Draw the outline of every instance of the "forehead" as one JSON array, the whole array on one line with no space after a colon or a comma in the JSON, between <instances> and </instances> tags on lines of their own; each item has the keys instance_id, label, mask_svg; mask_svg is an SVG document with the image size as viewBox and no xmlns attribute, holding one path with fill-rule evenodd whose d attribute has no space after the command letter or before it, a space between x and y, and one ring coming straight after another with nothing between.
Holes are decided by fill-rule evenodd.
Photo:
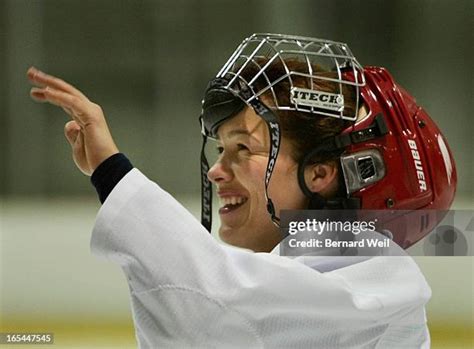
<instances>
[{"instance_id":1,"label":"forehead","mask_svg":"<svg viewBox=\"0 0 474 349\"><path fill-rule=\"evenodd\" d=\"M217 134L217 139L222 139L236 136L241 135L252 135L258 137L265 137L266 131L265 123L263 119L255 113L252 107L245 107L244 109L233 117L224 122L219 128Z\"/></svg>"}]
</instances>

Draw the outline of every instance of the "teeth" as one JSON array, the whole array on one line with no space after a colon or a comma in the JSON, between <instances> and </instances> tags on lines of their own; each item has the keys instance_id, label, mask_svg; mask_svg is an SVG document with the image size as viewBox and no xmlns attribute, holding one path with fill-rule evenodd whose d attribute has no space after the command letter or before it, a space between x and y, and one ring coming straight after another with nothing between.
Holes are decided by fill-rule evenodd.
<instances>
[{"instance_id":1,"label":"teeth","mask_svg":"<svg viewBox=\"0 0 474 349\"><path fill-rule=\"evenodd\" d=\"M222 206L229 205L233 205L240 204L246 201L247 199L243 197L237 196L228 196L230 197L226 197L220 198L220 203L221 201Z\"/></svg>"}]
</instances>

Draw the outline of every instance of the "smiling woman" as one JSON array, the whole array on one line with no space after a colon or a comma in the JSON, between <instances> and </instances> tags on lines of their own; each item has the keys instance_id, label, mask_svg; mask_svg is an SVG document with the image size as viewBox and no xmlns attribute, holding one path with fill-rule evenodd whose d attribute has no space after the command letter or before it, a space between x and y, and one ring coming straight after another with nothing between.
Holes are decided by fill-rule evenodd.
<instances>
[{"instance_id":1,"label":"smiling woman","mask_svg":"<svg viewBox=\"0 0 474 349\"><path fill-rule=\"evenodd\" d=\"M250 249L254 251L269 252L281 241L281 235L278 228L273 223L266 210L266 199L264 193L264 184L263 180L268 160L269 139L266 124L255 112L252 108L248 107L219 128L218 135L218 141L221 154L218 160L211 168L208 173L208 177L217 187L217 193L223 205L219 210L221 221L219 233L222 240L232 245ZM307 208L306 199L298 186L297 175L297 164L292 157L292 147L284 137L269 190L271 196L278 207L297 209Z\"/></svg>"},{"instance_id":2,"label":"smiling woman","mask_svg":"<svg viewBox=\"0 0 474 349\"><path fill-rule=\"evenodd\" d=\"M325 256L288 258L279 255L277 247L285 235L278 228L282 209L385 208L447 208L452 201L456 180L455 167L428 180L426 190L421 192L412 183L417 180L416 168L407 168L400 174L412 154L409 141L417 143L424 166L440 162L440 156L451 156L448 147L443 155L435 149L425 147L423 142L443 136L429 117L383 68L362 68L345 44L324 40L272 34L254 34L242 43L206 89L201 118L204 146L208 136L217 139L219 157L210 169L202 156L204 216L202 225L170 195L135 168L117 148L108 129L102 109L69 83L30 67L27 74L34 86L30 92L34 99L60 106L73 118L65 126L66 137L71 145L77 167L92 178L102 204L92 234L92 252L121 265L129 284L138 342L142 348L166 347L375 348L428 348L430 342L424 307L432 292L411 257L329 257ZM211 226L209 201L211 183L215 184L221 201L219 234L228 245L219 243L205 230ZM394 240L405 248L425 235L429 227L394 233ZM404 255L402 248L394 244L389 252ZM423 131L413 120L421 116L424 122Z\"/></svg>"}]
</instances>

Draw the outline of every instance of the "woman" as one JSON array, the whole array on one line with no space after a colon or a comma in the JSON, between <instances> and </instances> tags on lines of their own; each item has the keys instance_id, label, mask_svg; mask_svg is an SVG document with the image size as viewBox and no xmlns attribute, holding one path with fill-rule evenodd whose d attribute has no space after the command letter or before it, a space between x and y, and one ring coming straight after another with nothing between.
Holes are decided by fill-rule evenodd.
<instances>
[{"instance_id":1,"label":"woman","mask_svg":"<svg viewBox=\"0 0 474 349\"><path fill-rule=\"evenodd\" d=\"M219 158L210 170L203 155L203 226L210 228L210 181L216 185L221 204L219 211L221 219L220 236L229 246L217 243L200 223L167 193L150 181L119 152L108 129L101 108L68 83L32 68L27 71L32 84L31 97L62 107L74 119L65 125L65 134L73 149L74 160L81 171L91 177L103 204L94 227L91 244L93 252L122 265L130 287L137 338L141 347L216 347L385 348L430 347L424 307L430 296L430 289L415 263L408 257L379 257L358 259L342 257L328 263L328 258L288 258L279 256L277 247L284 236L278 228L282 209L377 207L379 201L363 194L390 177L388 160L383 173L380 159L395 137L389 111L381 118L375 116L382 103L375 103L362 69L345 45L328 41L277 35L253 35L240 46L206 90L201 119L204 136L216 138ZM371 164L362 168L369 176L350 181L351 161L355 158L363 165L368 158ZM393 237L405 247L417 240L427 231L414 231ZM405 193L395 197L383 198L384 205L390 199L397 205L415 194ZM312 60L315 56L335 65L335 69L326 69ZM373 150L345 155L371 141ZM388 143L377 151L378 138Z\"/></svg>"}]
</instances>

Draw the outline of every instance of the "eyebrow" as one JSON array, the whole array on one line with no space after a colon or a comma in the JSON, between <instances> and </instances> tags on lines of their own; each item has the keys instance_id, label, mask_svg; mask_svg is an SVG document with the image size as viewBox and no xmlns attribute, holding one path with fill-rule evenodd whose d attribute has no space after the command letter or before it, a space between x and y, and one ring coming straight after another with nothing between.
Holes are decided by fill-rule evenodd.
<instances>
[{"instance_id":1,"label":"eyebrow","mask_svg":"<svg viewBox=\"0 0 474 349\"><path fill-rule=\"evenodd\" d=\"M227 136L231 137L233 136L242 135L254 137L247 131L249 130L243 129L237 129L235 130L231 130L231 131L227 133Z\"/></svg>"},{"instance_id":2,"label":"eyebrow","mask_svg":"<svg viewBox=\"0 0 474 349\"><path fill-rule=\"evenodd\" d=\"M232 137L240 135L242 135L250 137L254 139L258 142L261 143L259 140L245 129L235 129L230 131L226 134L228 138L229 137ZM218 135L217 135L216 139L220 140L220 136Z\"/></svg>"}]
</instances>

